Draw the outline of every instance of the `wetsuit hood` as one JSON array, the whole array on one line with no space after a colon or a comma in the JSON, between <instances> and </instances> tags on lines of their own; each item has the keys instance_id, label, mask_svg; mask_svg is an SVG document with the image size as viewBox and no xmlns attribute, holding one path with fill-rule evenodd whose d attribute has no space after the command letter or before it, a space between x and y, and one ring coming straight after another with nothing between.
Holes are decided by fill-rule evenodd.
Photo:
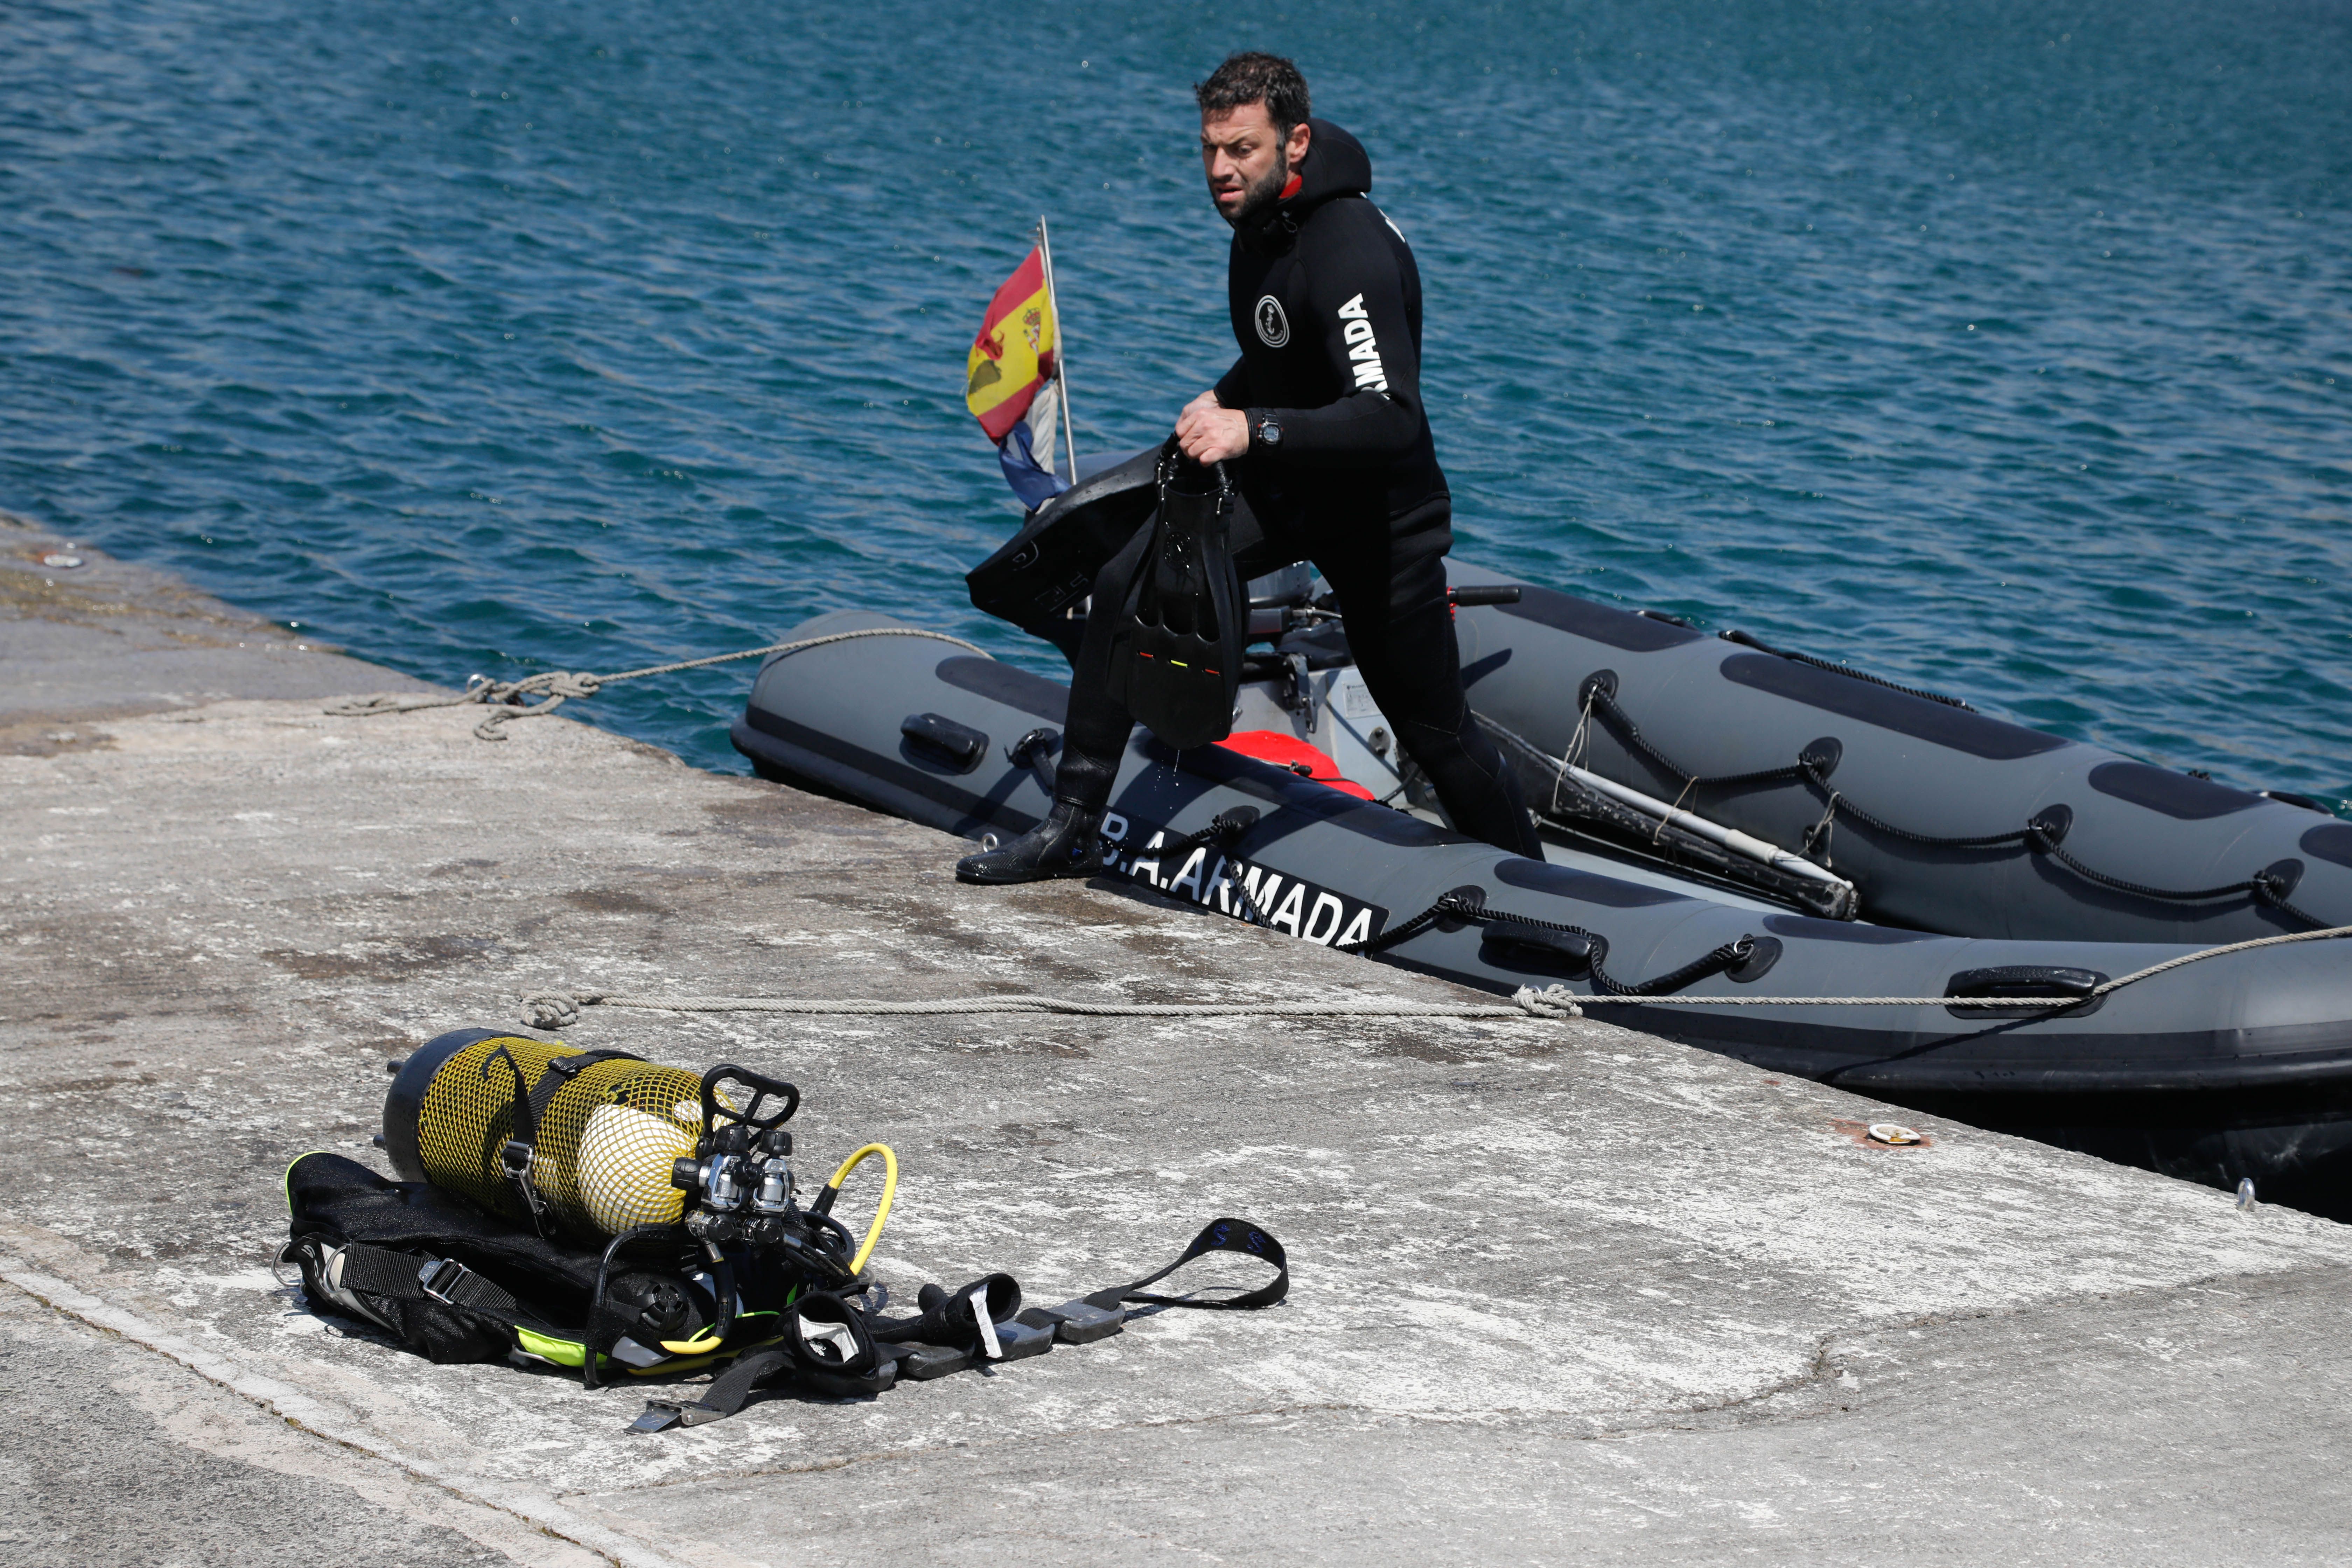
<instances>
[{"instance_id":1,"label":"wetsuit hood","mask_svg":"<svg viewBox=\"0 0 2352 1568\"><path fill-rule=\"evenodd\" d=\"M1242 231L1244 243L1260 249L1280 249L1313 209L1338 196L1369 195L1373 175L1368 153L1356 137L1332 122L1311 117L1307 121L1312 132L1308 152L1293 174L1298 188L1286 195Z\"/></svg>"}]
</instances>

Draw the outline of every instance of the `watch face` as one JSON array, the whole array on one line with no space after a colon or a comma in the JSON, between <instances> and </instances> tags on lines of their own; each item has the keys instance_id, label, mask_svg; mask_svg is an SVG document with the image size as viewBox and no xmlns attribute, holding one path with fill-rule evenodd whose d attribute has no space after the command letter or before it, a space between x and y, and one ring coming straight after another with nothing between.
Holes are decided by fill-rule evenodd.
<instances>
[{"instance_id":1,"label":"watch face","mask_svg":"<svg viewBox=\"0 0 2352 1568\"><path fill-rule=\"evenodd\" d=\"M1264 444L1270 447L1279 446L1282 437L1281 426L1272 421L1265 421L1261 424L1260 436Z\"/></svg>"}]
</instances>

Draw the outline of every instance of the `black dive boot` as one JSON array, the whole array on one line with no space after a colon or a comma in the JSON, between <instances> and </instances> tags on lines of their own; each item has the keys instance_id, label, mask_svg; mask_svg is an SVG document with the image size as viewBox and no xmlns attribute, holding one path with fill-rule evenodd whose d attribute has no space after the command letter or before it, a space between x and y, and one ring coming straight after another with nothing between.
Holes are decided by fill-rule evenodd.
<instances>
[{"instance_id":1,"label":"black dive boot","mask_svg":"<svg viewBox=\"0 0 2352 1568\"><path fill-rule=\"evenodd\" d=\"M959 860L958 880L975 883L1003 884L1094 875L1102 869L1100 828L1116 775L1116 765L1066 748L1056 768L1054 803L1047 817L1024 836Z\"/></svg>"},{"instance_id":2,"label":"black dive boot","mask_svg":"<svg viewBox=\"0 0 2352 1568\"><path fill-rule=\"evenodd\" d=\"M957 879L972 883L1010 884L1060 878L1093 876L1102 869L1100 829L1104 812L1057 798L1046 818L1028 833L999 847L966 857L957 863Z\"/></svg>"}]
</instances>

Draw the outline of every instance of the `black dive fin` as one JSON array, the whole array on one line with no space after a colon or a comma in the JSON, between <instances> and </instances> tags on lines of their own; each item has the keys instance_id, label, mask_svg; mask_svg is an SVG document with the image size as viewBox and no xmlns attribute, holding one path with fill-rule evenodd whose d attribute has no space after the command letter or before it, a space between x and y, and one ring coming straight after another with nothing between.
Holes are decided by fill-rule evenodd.
<instances>
[{"instance_id":1,"label":"black dive fin","mask_svg":"<svg viewBox=\"0 0 2352 1568\"><path fill-rule=\"evenodd\" d=\"M1230 552L1230 527L1236 502L1225 465L1215 465L1213 477L1175 451L1172 442L1162 455L1158 472L1158 502L1150 555L1136 576L1114 637L1110 689L1133 716L1166 744L1180 750L1213 743L1230 734L1245 639L1246 604Z\"/></svg>"},{"instance_id":2,"label":"black dive fin","mask_svg":"<svg viewBox=\"0 0 2352 1568\"><path fill-rule=\"evenodd\" d=\"M975 1313L975 1305L984 1300L991 1328L1016 1318L1022 1308L1022 1289L1010 1274L992 1273L950 1294L936 1285L926 1285L918 1296L920 1317L897 1320L877 1318L870 1321L871 1338L882 1343L919 1342L929 1345L967 1348L981 1344L986 1337Z\"/></svg>"}]
</instances>

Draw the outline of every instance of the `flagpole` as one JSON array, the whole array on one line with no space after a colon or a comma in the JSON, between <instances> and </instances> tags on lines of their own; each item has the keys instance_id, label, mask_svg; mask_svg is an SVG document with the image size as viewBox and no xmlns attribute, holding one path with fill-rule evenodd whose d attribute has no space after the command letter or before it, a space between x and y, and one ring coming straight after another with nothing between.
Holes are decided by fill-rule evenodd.
<instances>
[{"instance_id":1,"label":"flagpole","mask_svg":"<svg viewBox=\"0 0 2352 1568\"><path fill-rule=\"evenodd\" d=\"M1077 464L1067 387L1066 361L1066 330L1058 301L1046 220L1042 215L1036 229L1043 260L1046 289L1055 324L1056 386L1072 486L1077 482Z\"/></svg>"}]
</instances>

